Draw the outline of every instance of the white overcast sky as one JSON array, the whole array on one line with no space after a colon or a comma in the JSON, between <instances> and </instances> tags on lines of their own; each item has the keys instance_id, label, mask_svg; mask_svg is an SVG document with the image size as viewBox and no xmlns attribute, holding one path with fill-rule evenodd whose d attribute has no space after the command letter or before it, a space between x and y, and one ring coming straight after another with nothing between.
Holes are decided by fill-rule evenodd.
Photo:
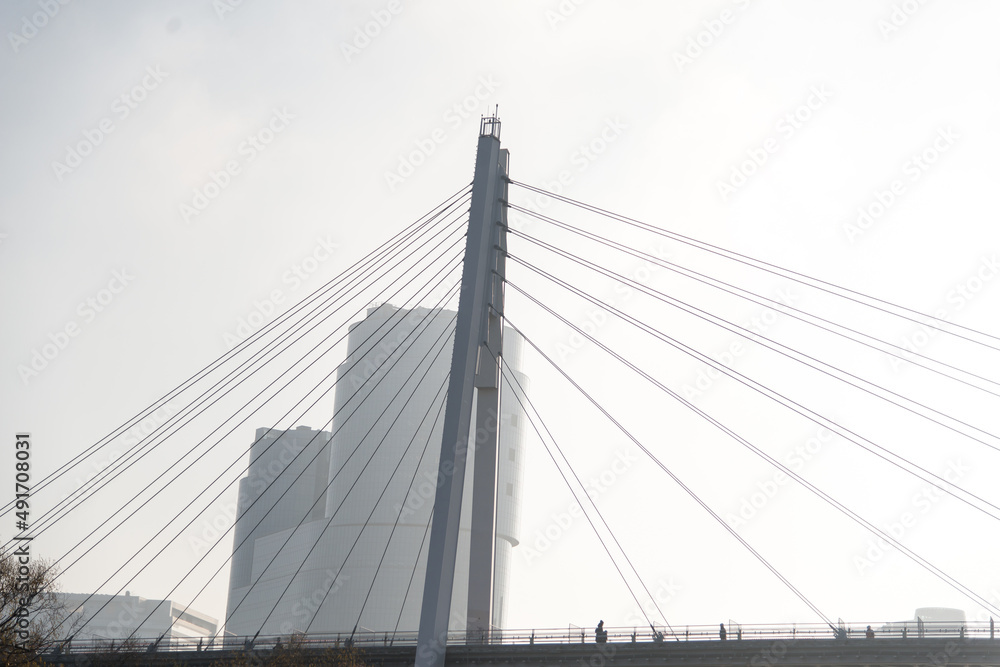
<instances>
[{"instance_id":1,"label":"white overcast sky","mask_svg":"<svg viewBox=\"0 0 1000 667\"><path fill-rule=\"evenodd\" d=\"M513 179L547 189L560 180L567 196L981 331L1000 335L996 181L1000 175L1000 45L995 36L1000 6L985 0L911 0L445 1L285 2L213 0L101 3L11 0L0 5L0 147L0 302L4 312L0 370L0 433L12 453L15 432L31 431L35 481L87 447L230 348L226 338L275 291L281 300L271 319L471 180L479 116L499 105ZM740 520L735 529L830 618L869 623L908 619L918 606L952 606L980 619L984 610L893 550L870 545L870 535L677 404L508 289L509 319L591 391L717 513ZM532 352L525 361L539 409L581 478L598 480L598 505L671 624L815 622L819 619ZM1000 452L998 398L816 332L761 306L734 300L520 218L515 226L686 300L824 360L979 428L977 443L745 343L726 363L996 505ZM707 369L615 320L596 327L601 339L763 449L881 528L899 525L902 542L994 604L1000 604L997 519L946 496L727 380L698 379ZM538 442L531 440L507 623L514 628L643 624L626 589L582 517L565 518L572 500ZM810 288L553 204L545 213L861 330L1000 382L999 352L843 302ZM720 357L741 339L587 274L513 236L509 250L710 355ZM163 597L194 562L208 520L223 523L233 491L211 506L164 560L127 586L147 598ZM115 592L103 579L145 542L152 521L121 531L62 579L65 590ZM72 519L33 542L36 555L57 558L121 502L116 496L94 498ZM594 320L593 310L512 260L507 277L579 325ZM225 616L226 571L195 604L207 614ZM94 469L88 461L31 507L38 515ZM249 422L225 441L228 460L248 445L263 418ZM166 518L200 487L190 481L157 509ZM157 479L159 462L130 474L132 489ZM319 427L333 406L330 401L299 422ZM208 575L170 595L189 602ZM530 205L535 196L512 188L511 201ZM196 215L190 210L207 191L215 196ZM11 536L15 518L6 515L0 536ZM311 273L294 274L312 256Z\"/></svg>"}]
</instances>

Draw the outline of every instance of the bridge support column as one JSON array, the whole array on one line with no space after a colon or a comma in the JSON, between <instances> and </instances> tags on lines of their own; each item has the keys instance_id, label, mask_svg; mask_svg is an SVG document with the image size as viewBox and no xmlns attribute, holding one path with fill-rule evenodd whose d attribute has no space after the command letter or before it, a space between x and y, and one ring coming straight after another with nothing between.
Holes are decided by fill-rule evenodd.
<instances>
[{"instance_id":1,"label":"bridge support column","mask_svg":"<svg viewBox=\"0 0 1000 667\"><path fill-rule=\"evenodd\" d=\"M485 363L496 363L489 352L480 349L491 342L499 348L499 336L490 338L490 308L496 289L493 273L498 268L497 251L501 239L496 230L504 218L506 183L506 151L500 150L500 123L497 117L482 119L478 147L453 353L445 411L445 417L435 499L432 515L415 665L419 667L443 667L450 618L461 509L472 416L474 389L477 384L490 384L491 373L486 370ZM495 503L496 431L494 426L492 444L492 487L490 504ZM493 536L491 528L488 584L492 586ZM499 372L494 370L497 388L483 386L484 394L494 393L498 398ZM485 419L489 418L490 408L486 406L478 413ZM494 408L495 421L499 421L499 411ZM478 573L475 580L480 583L484 578ZM487 613L485 620L488 629L490 619ZM495 510L489 524L494 524ZM491 456L484 451L483 459ZM479 593L476 604L481 605Z\"/></svg>"},{"instance_id":2,"label":"bridge support column","mask_svg":"<svg viewBox=\"0 0 1000 667\"><path fill-rule=\"evenodd\" d=\"M468 590L467 641L471 643L488 641L492 623L494 571L496 537L497 461L499 444L500 401L502 345L502 325L506 252L506 209L503 205L500 210L500 218L493 227L492 242L493 249L489 269L490 296L486 336L479 349L479 365L476 379L477 399L471 528L471 541ZM509 152L501 149L501 173L506 176L509 166ZM507 182L503 180L500 197L503 202L507 201Z\"/></svg>"}]
</instances>

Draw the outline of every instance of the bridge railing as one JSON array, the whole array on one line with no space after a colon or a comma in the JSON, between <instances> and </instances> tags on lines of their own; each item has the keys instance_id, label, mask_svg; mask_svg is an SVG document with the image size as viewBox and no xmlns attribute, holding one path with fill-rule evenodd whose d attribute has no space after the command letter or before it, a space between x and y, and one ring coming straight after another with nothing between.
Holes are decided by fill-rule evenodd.
<instances>
[{"instance_id":1,"label":"bridge railing","mask_svg":"<svg viewBox=\"0 0 1000 667\"><path fill-rule=\"evenodd\" d=\"M150 638L129 640L127 644L110 640L75 640L58 644L52 651L62 653L96 653L123 649L154 652L233 650L270 650L295 645L313 648L327 647L340 648L351 646L363 648L416 646L417 632L387 632L367 631L353 633L265 636L255 638L238 636ZM903 623L882 624L854 623L843 625L841 639L865 641L869 625L873 629L874 640L889 639L963 637L969 639L991 639L995 636L989 622L959 623L925 623L921 629L914 620ZM530 645L593 644L596 640L595 630L568 627L541 629L494 629L488 637L471 637L464 631L449 633L449 645ZM605 628L607 643L668 643L694 641L720 641L722 637L718 624L648 628L630 627ZM768 625L726 625L725 641L834 639L837 635L826 624L772 624Z\"/></svg>"}]
</instances>

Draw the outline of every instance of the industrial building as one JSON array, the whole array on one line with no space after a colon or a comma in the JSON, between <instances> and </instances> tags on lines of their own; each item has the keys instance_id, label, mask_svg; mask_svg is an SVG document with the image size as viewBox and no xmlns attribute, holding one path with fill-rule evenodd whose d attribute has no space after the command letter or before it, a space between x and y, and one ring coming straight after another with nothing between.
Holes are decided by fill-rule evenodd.
<instances>
[{"instance_id":1,"label":"industrial building","mask_svg":"<svg viewBox=\"0 0 1000 667\"><path fill-rule=\"evenodd\" d=\"M428 525L433 504L443 424L442 404L452 354L454 311L422 308L405 310L385 305L369 308L365 319L350 326L347 357L338 370L332 432L316 431L303 426L287 431L258 430L247 477L241 481L226 627L226 633L241 636L288 634L298 632L342 634L354 631L414 632L418 626L426 562ZM511 550L516 547L524 417L520 406L506 386L502 392L497 477L497 516L492 625L503 626ZM468 582L470 489L476 437L471 434L450 630L464 630ZM504 362L527 390L527 378L520 373L521 341L513 332L505 331Z\"/></svg>"},{"instance_id":2,"label":"industrial building","mask_svg":"<svg viewBox=\"0 0 1000 667\"><path fill-rule=\"evenodd\" d=\"M69 616L63 627L71 633L74 640L101 640L120 641L130 637L145 639L154 639L162 637L167 644L174 639L213 637L218 632L219 623L216 619L170 600L155 600L132 595L128 592L124 595L93 595L57 593L59 599Z\"/></svg>"}]
</instances>

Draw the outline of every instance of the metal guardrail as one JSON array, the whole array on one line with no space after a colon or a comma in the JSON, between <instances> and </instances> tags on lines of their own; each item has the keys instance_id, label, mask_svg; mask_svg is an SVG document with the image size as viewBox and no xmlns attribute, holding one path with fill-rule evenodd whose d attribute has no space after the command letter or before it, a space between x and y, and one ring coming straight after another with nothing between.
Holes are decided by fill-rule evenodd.
<instances>
[{"instance_id":1,"label":"metal guardrail","mask_svg":"<svg viewBox=\"0 0 1000 667\"><path fill-rule=\"evenodd\" d=\"M304 648L383 647L411 647L417 644L417 632L368 632L354 633L266 636L256 638L233 636L131 639L127 642L108 640L76 640L60 643L53 649L53 653L89 653L122 650L156 652L233 650L268 650L293 644ZM868 625L874 630L874 639L941 638L994 639L993 630L989 623L926 623L920 632L916 620L903 623L881 624L845 624L839 627L843 632L840 638L848 640L865 640ZM593 644L596 640L594 630L569 627L560 629L495 630L487 637L470 637L465 631L449 633L448 645L526 645ZM702 641L722 640L719 625L692 626L656 627L655 632L650 628L605 628L607 643L642 643ZM726 641L838 639L831 627L824 624L730 625L726 627Z\"/></svg>"}]
</instances>

